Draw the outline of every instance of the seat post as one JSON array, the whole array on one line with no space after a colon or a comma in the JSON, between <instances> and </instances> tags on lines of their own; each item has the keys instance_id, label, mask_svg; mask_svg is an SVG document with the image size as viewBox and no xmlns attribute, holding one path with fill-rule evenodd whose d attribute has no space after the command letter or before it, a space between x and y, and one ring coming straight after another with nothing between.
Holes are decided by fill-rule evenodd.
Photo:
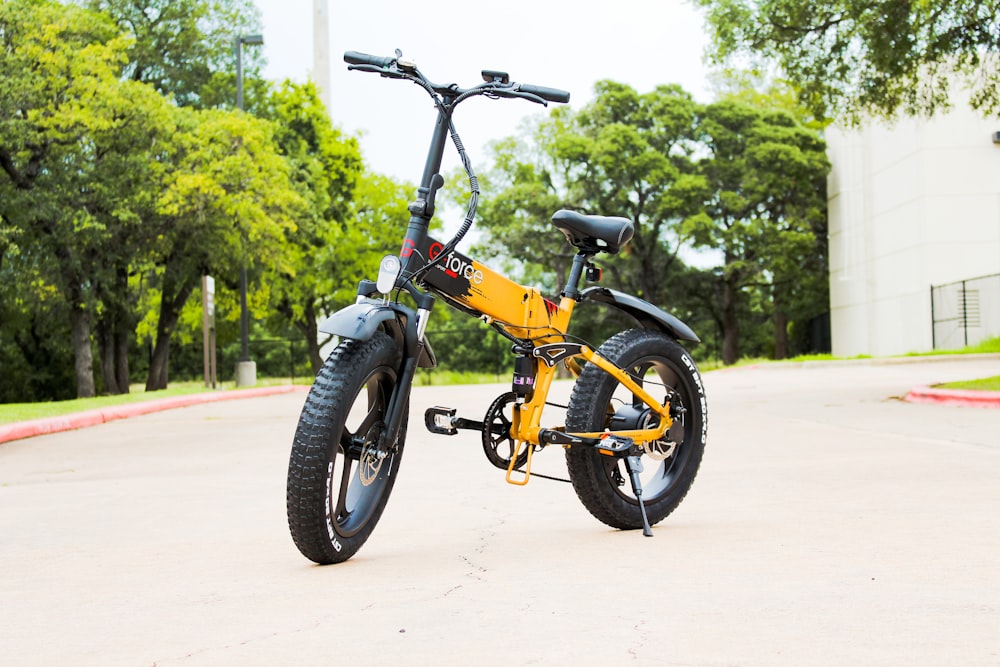
<instances>
[{"instance_id":1,"label":"seat post","mask_svg":"<svg viewBox=\"0 0 1000 667\"><path fill-rule=\"evenodd\" d=\"M577 299L579 295L578 286L583 274L584 269L588 260L593 256L592 253L588 253L581 251L574 257L567 283L560 296Z\"/></svg>"}]
</instances>

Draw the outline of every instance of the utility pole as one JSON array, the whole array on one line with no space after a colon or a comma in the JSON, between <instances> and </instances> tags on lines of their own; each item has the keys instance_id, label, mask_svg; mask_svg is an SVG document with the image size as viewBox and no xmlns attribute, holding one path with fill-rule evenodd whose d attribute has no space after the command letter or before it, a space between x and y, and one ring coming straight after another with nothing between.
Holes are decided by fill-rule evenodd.
<instances>
[{"instance_id":1,"label":"utility pole","mask_svg":"<svg viewBox=\"0 0 1000 667\"><path fill-rule=\"evenodd\" d=\"M241 328L241 355L237 363L236 372L236 387L256 386L256 363L250 359L248 342L249 330L249 319L247 303L247 286L246 249L244 246L240 278ZM239 35L234 41L237 79L236 106L242 112L244 104L243 95L243 74L242 45L263 45L263 35L259 34L250 35Z\"/></svg>"},{"instance_id":2,"label":"utility pole","mask_svg":"<svg viewBox=\"0 0 1000 667\"><path fill-rule=\"evenodd\" d=\"M319 97L330 114L330 77L331 73L330 54L329 17L328 4L327 0L314 0L313 17L313 76L318 89Z\"/></svg>"}]
</instances>

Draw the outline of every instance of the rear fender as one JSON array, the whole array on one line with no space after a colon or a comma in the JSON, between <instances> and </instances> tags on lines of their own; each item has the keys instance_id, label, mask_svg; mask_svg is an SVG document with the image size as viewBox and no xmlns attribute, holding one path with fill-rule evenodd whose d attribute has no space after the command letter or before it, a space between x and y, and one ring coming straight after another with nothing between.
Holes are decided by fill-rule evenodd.
<instances>
[{"instance_id":1,"label":"rear fender","mask_svg":"<svg viewBox=\"0 0 1000 667\"><path fill-rule=\"evenodd\" d=\"M679 340L694 342L700 342L700 340L690 327L676 317L664 311L652 304L642 299L616 290L595 286L583 290L580 294L580 300L584 301L588 299L612 305L629 314L641 327L661 330Z\"/></svg>"}]
</instances>

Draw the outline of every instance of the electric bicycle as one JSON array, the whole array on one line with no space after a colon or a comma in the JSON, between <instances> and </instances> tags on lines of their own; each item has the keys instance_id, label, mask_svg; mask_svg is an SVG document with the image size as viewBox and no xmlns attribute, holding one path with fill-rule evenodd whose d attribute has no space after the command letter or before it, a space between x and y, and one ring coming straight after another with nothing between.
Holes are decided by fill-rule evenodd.
<instances>
[{"instance_id":1,"label":"electric bicycle","mask_svg":"<svg viewBox=\"0 0 1000 667\"><path fill-rule=\"evenodd\" d=\"M583 505L600 521L619 530L642 529L645 536L680 504L696 477L707 440L707 400L700 372L681 342L700 341L684 322L641 298L597 285L580 289L582 279L599 280L600 270L591 260L601 253L617 254L632 238L635 225L627 218L558 210L551 217L552 224L577 251L559 300L546 299L537 288L520 285L455 249L473 224L480 192L478 182L452 119L457 104L476 96L523 99L543 105L569 102L568 91L513 82L505 71L483 70L483 82L469 88L431 82L397 50L395 56L379 57L351 51L343 54L349 69L417 83L434 100L437 116L425 165L399 254L383 257L376 280L359 282L356 302L331 315L318 329L341 339L318 374L303 407L294 438L288 467L286 509L291 536L302 554L320 565L341 562L353 556L370 536L382 514L398 474L408 427L409 396L417 369L435 367L438 361L426 334L428 320L438 300L488 324L510 341L515 361L511 389L496 398L479 421L461 418L453 408L433 407L424 414L424 424L431 433L454 436L461 428L480 432L486 459L505 472L507 483L528 484L534 454L551 446L563 447L570 481ZM439 171L449 136L469 179L470 196L465 218L454 237L443 243L428 235L438 192L445 182ZM635 327L617 333L596 348L567 334L575 306L590 300L618 309L634 319ZM563 425L542 422L548 395L560 365L576 377Z\"/></svg>"}]
</instances>

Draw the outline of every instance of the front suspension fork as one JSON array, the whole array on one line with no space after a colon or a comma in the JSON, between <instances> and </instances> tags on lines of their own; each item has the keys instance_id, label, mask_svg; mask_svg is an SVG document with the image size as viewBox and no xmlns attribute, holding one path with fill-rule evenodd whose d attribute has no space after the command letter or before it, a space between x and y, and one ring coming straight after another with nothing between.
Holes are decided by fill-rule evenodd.
<instances>
[{"instance_id":1,"label":"front suspension fork","mask_svg":"<svg viewBox=\"0 0 1000 667\"><path fill-rule=\"evenodd\" d=\"M407 414L408 401L424 344L425 332L434 300L432 296L416 292L421 296L414 323L405 327L404 334L407 340L404 341L403 360L397 381L390 398L387 414L387 419L380 448L383 452L393 448L397 440L403 421Z\"/></svg>"}]
</instances>

